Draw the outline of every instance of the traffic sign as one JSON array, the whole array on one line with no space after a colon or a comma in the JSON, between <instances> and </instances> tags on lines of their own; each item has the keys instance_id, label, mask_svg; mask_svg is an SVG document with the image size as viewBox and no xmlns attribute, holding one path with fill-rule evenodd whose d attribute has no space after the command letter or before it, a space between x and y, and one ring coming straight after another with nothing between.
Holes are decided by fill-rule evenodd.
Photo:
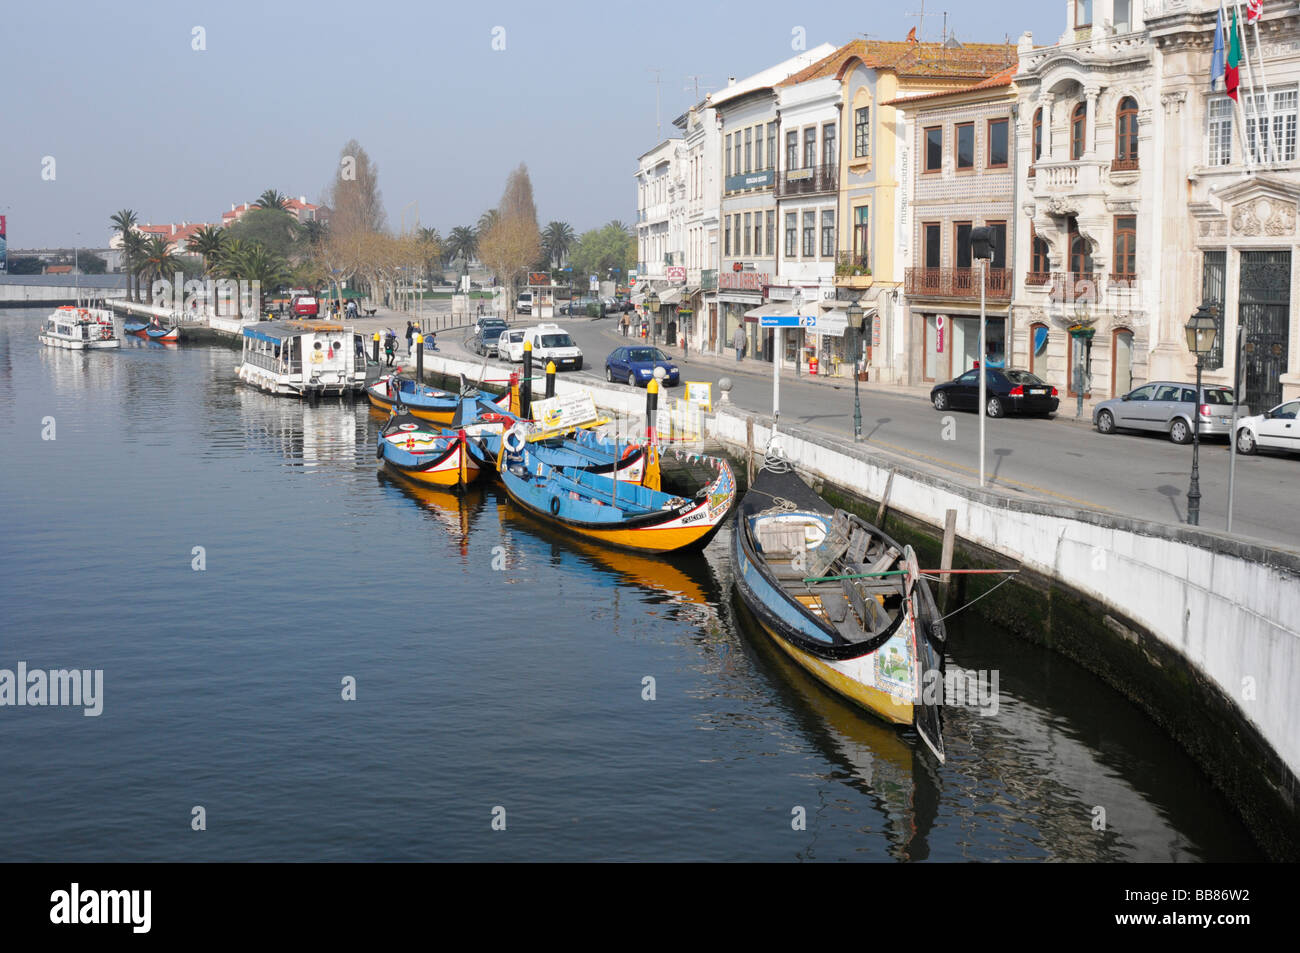
<instances>
[{"instance_id":1,"label":"traffic sign","mask_svg":"<svg viewBox=\"0 0 1300 953\"><path fill-rule=\"evenodd\" d=\"M759 315L760 327L787 328L794 328L805 326L804 322L810 322L815 319L794 315Z\"/></svg>"}]
</instances>

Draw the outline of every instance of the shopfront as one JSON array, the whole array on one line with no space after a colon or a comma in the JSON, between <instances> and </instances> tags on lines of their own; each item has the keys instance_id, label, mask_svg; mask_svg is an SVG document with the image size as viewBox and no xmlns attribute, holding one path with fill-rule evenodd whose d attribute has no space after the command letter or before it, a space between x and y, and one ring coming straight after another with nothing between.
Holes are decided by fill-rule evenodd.
<instances>
[{"instance_id":1,"label":"shopfront","mask_svg":"<svg viewBox=\"0 0 1300 953\"><path fill-rule=\"evenodd\" d=\"M973 368L978 360L979 346L979 315L923 313L923 376L926 381L944 381L952 379ZM1006 315L987 315L986 337L989 367L1006 367Z\"/></svg>"}]
</instances>

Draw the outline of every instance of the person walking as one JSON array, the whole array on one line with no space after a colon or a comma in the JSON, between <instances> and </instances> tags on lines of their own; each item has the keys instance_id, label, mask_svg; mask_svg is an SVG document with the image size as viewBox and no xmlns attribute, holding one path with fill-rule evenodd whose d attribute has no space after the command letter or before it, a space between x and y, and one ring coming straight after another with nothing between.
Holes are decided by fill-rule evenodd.
<instances>
[{"instance_id":1,"label":"person walking","mask_svg":"<svg viewBox=\"0 0 1300 953\"><path fill-rule=\"evenodd\" d=\"M396 346L396 335L390 328L385 337L385 346L386 362L388 367L393 367L394 365Z\"/></svg>"},{"instance_id":2,"label":"person walking","mask_svg":"<svg viewBox=\"0 0 1300 953\"><path fill-rule=\"evenodd\" d=\"M620 328L623 337L627 338L630 324L629 314L625 313L620 317Z\"/></svg>"},{"instance_id":3,"label":"person walking","mask_svg":"<svg viewBox=\"0 0 1300 953\"><path fill-rule=\"evenodd\" d=\"M733 335L733 346L736 351L736 356L737 362L742 362L746 344L746 337L743 325L737 327Z\"/></svg>"},{"instance_id":4,"label":"person walking","mask_svg":"<svg viewBox=\"0 0 1300 953\"><path fill-rule=\"evenodd\" d=\"M413 323L408 321L405 334L407 345L408 357L413 354L415 330Z\"/></svg>"}]
</instances>

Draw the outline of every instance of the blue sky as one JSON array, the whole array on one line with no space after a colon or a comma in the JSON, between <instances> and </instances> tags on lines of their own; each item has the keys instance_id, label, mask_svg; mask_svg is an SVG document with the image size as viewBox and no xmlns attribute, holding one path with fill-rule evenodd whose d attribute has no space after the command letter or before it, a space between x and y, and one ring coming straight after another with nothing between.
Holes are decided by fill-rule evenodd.
<instances>
[{"instance_id":1,"label":"blue sky","mask_svg":"<svg viewBox=\"0 0 1300 953\"><path fill-rule=\"evenodd\" d=\"M391 225L414 220L443 229L472 222L499 199L508 171L523 160L531 172L540 220L565 219L579 231L615 218L635 218L635 158L656 143L656 89L652 67L659 69L663 129L692 102L696 73L703 92L792 56L792 30L802 26L808 47L858 36L902 40L922 2L714 3L569 3L261 2L171 1L73 2L9 3L3 18L5 105L0 114L0 214L7 215L10 248L106 243L108 216L121 207L133 207L144 221L214 221L234 202L252 200L267 187L317 200L347 139L357 138L377 165ZM1054 43L1064 23L1064 4L1017 0L988 4L929 1L922 36L938 40L947 5L949 26L961 40L999 41L1032 29L1036 43ZM54 157L54 180L41 179L46 156ZM202 27L206 50L194 50L194 27Z\"/></svg>"}]
</instances>

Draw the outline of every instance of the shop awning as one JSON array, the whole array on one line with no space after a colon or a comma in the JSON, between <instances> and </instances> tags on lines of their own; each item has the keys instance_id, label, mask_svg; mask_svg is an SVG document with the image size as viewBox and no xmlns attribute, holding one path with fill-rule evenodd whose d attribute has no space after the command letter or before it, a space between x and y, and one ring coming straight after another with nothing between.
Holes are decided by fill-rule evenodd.
<instances>
[{"instance_id":1,"label":"shop awning","mask_svg":"<svg viewBox=\"0 0 1300 953\"><path fill-rule=\"evenodd\" d=\"M675 287L659 293L659 300L661 305L671 305L676 304L681 300L682 294L682 287Z\"/></svg>"},{"instance_id":2,"label":"shop awning","mask_svg":"<svg viewBox=\"0 0 1300 953\"><path fill-rule=\"evenodd\" d=\"M762 317L773 316L789 316L792 312L792 305L788 302L779 302L763 305L749 310L744 313L745 320L752 322L758 322Z\"/></svg>"}]
</instances>

